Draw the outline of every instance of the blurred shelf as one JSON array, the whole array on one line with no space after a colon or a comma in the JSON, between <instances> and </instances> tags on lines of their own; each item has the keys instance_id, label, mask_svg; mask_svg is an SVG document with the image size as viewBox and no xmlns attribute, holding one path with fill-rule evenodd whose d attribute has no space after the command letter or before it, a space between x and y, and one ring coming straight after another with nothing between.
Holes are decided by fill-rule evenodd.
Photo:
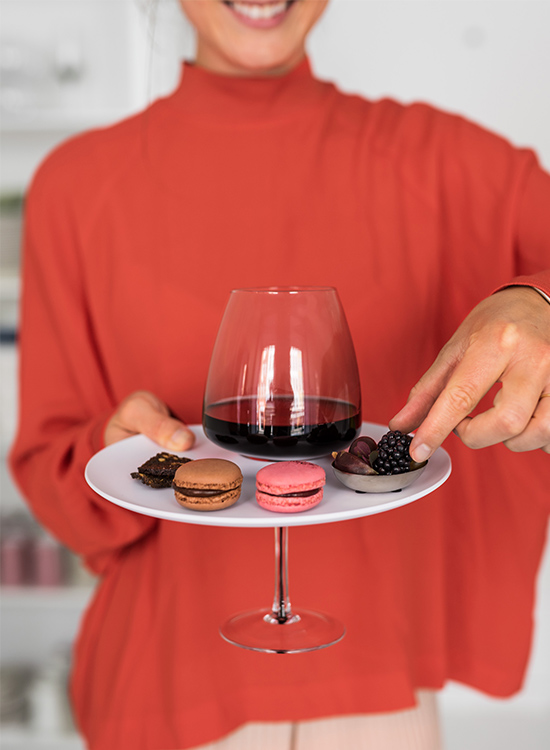
<instances>
[{"instance_id":1,"label":"blurred shelf","mask_svg":"<svg viewBox=\"0 0 550 750\"><path fill-rule=\"evenodd\" d=\"M39 734L33 731L19 728L0 726L1 732L1 744L2 750L85 750L85 745L82 739L76 734L58 735L47 735Z\"/></svg>"},{"instance_id":2,"label":"blurred shelf","mask_svg":"<svg viewBox=\"0 0 550 750\"><path fill-rule=\"evenodd\" d=\"M0 343L14 343L14 338L13 333L17 327L18 323L18 319L20 290L21 283L19 273L14 269L0 268L0 322L1 336ZM5 372L1 377L6 377Z\"/></svg>"},{"instance_id":3,"label":"blurred shelf","mask_svg":"<svg viewBox=\"0 0 550 750\"><path fill-rule=\"evenodd\" d=\"M38 111L15 115L5 112L1 113L1 119L0 132L5 134L66 133L74 133L100 126L108 125L119 121L132 114L129 110L108 109L74 113L61 113L57 111Z\"/></svg>"},{"instance_id":4,"label":"blurred shelf","mask_svg":"<svg viewBox=\"0 0 550 750\"><path fill-rule=\"evenodd\" d=\"M0 296L4 299L17 300L19 296L21 282L18 270L1 268L0 271Z\"/></svg>"},{"instance_id":5,"label":"blurred shelf","mask_svg":"<svg viewBox=\"0 0 550 750\"><path fill-rule=\"evenodd\" d=\"M52 654L71 649L80 627L80 623L93 597L94 589L86 586L41 588L35 587L11 587L5 586L0 588L0 598L2 625L0 636L2 666L10 667L39 665L47 663Z\"/></svg>"},{"instance_id":6,"label":"blurred shelf","mask_svg":"<svg viewBox=\"0 0 550 750\"><path fill-rule=\"evenodd\" d=\"M94 586L66 586L52 587L20 586L0 586L0 602L4 611L11 609L23 610L50 608L58 609L60 608L80 610L87 606L94 592Z\"/></svg>"}]
</instances>

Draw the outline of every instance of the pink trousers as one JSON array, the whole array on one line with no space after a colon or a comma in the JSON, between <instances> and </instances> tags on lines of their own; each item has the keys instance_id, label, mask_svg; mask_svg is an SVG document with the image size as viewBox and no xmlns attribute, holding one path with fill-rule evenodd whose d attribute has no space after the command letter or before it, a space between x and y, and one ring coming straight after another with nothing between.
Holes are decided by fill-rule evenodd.
<instances>
[{"instance_id":1,"label":"pink trousers","mask_svg":"<svg viewBox=\"0 0 550 750\"><path fill-rule=\"evenodd\" d=\"M417 696L417 707L408 710L379 714L331 718L294 723L248 723L219 741L202 746L196 750L442 750L437 710L436 695L433 691L418 691Z\"/></svg>"}]
</instances>

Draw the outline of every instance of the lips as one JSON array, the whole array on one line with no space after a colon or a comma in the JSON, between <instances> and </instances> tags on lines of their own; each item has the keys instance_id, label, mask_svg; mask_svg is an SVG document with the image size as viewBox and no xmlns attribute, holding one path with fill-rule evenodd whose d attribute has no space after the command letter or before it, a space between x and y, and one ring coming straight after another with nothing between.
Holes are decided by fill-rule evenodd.
<instances>
[{"instance_id":1,"label":"lips","mask_svg":"<svg viewBox=\"0 0 550 750\"><path fill-rule=\"evenodd\" d=\"M247 26L254 28L272 28L280 24L286 17L289 10L296 0L278 0L275 2L243 2L228 0L223 0L224 4L240 22Z\"/></svg>"}]
</instances>

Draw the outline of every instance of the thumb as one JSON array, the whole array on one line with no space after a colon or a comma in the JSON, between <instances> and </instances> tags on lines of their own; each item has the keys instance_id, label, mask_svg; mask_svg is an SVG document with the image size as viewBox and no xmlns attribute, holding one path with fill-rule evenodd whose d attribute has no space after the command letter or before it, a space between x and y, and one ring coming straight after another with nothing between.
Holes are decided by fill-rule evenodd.
<instances>
[{"instance_id":1,"label":"thumb","mask_svg":"<svg viewBox=\"0 0 550 750\"><path fill-rule=\"evenodd\" d=\"M137 391L123 400L105 429L105 441L106 445L129 436L137 434L142 434L148 437L165 449L172 451L185 451L193 445L195 438L191 430L182 422L171 415L167 405L153 394L147 391Z\"/></svg>"}]
</instances>

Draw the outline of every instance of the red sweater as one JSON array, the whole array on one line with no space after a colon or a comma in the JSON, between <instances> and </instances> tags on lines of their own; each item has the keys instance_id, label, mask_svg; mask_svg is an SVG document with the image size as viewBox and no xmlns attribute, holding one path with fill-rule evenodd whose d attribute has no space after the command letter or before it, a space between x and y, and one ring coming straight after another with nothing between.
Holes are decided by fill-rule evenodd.
<instances>
[{"instance_id":1,"label":"red sweater","mask_svg":"<svg viewBox=\"0 0 550 750\"><path fill-rule=\"evenodd\" d=\"M403 708L412 705L415 687L438 688L451 678L506 697L520 688L530 648L535 577L544 543L549 504L549 458L540 451L514 455L502 447L470 452L454 436L445 443L454 463L453 475L439 491L407 507L366 519L291 530L291 596L296 605L328 611L346 623L348 633L340 644L319 652L283 657L244 651L221 640L217 628L230 614L270 604L273 570L272 531L202 527L150 519L113 506L87 488L83 475L86 460L101 447L104 423L121 399L136 389L150 389L187 423L199 423L205 375L222 312L232 287L286 284L333 285L339 290L355 342L362 381L364 420L385 423L404 404L409 390L471 308L495 289L519 276L549 293L550 180L532 155L463 120L421 104L405 107L391 100L370 102L313 79L306 61L284 78L233 80L186 65L179 89L140 114L112 127L77 136L55 151L37 172L27 202L21 340L21 417L11 467L37 518L102 576L76 645L72 692L78 723L93 750L140 750L186 748L214 740L247 720L292 720Z\"/></svg>"}]
</instances>

